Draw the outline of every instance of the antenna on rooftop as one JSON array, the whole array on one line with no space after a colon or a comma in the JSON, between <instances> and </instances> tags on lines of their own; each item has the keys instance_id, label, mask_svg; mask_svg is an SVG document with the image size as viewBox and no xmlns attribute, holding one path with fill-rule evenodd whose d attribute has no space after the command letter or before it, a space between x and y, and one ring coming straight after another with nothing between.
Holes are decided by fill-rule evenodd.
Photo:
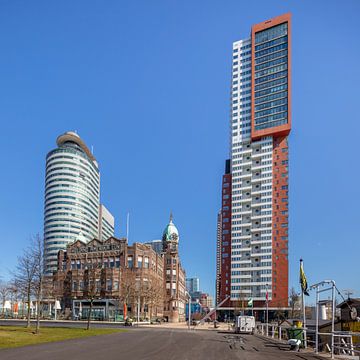
<instances>
[{"instance_id":1,"label":"antenna on rooftop","mask_svg":"<svg viewBox=\"0 0 360 360\"><path fill-rule=\"evenodd\" d=\"M128 242L129 234L129 211L127 214L126 229L126 238Z\"/></svg>"}]
</instances>

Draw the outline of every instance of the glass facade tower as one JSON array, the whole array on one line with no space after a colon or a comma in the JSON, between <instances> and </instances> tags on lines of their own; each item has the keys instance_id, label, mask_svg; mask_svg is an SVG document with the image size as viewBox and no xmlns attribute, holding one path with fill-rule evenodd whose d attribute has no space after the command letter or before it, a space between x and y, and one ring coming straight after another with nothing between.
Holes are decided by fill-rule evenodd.
<instances>
[{"instance_id":1,"label":"glass facade tower","mask_svg":"<svg viewBox=\"0 0 360 360\"><path fill-rule=\"evenodd\" d=\"M45 194L44 225L44 241L45 271L48 276L57 268L57 254L60 249L65 249L67 244L79 239L87 242L98 236L99 228L99 207L100 185L100 174L96 160L85 144L77 134L72 132L68 132L56 138L58 147L47 154L46 161Z\"/></svg>"}]
</instances>

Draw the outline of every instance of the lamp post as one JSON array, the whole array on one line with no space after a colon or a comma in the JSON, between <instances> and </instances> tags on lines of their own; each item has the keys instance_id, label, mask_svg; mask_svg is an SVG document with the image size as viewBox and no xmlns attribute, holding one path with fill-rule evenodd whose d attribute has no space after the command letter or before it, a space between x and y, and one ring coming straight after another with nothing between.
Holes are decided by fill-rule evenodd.
<instances>
[{"instance_id":1,"label":"lamp post","mask_svg":"<svg viewBox=\"0 0 360 360\"><path fill-rule=\"evenodd\" d=\"M190 293L186 291L186 295L188 296L188 328L190 331L191 323L191 297Z\"/></svg>"}]
</instances>

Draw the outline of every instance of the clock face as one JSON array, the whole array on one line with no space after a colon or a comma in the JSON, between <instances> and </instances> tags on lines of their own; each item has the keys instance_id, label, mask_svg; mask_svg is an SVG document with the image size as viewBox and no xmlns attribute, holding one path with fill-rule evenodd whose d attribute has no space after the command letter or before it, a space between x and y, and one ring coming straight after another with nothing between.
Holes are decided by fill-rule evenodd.
<instances>
[{"instance_id":1,"label":"clock face","mask_svg":"<svg viewBox=\"0 0 360 360\"><path fill-rule=\"evenodd\" d=\"M350 316L352 320L356 320L357 316L357 311L355 307L351 307L350 314Z\"/></svg>"},{"instance_id":2,"label":"clock face","mask_svg":"<svg viewBox=\"0 0 360 360\"><path fill-rule=\"evenodd\" d=\"M178 237L176 234L172 234L171 237L171 238L173 241L177 241Z\"/></svg>"}]
</instances>

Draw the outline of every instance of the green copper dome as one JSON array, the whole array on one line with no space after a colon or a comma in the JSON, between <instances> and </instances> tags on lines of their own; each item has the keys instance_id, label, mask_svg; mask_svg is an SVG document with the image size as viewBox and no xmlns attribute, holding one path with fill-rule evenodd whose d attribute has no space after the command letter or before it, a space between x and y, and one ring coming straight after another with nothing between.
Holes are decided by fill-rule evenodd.
<instances>
[{"instance_id":1,"label":"green copper dome","mask_svg":"<svg viewBox=\"0 0 360 360\"><path fill-rule=\"evenodd\" d=\"M174 241L178 242L179 238L179 234L178 230L174 224L172 220L172 216L171 214L169 223L165 228L163 234L163 241Z\"/></svg>"}]
</instances>

